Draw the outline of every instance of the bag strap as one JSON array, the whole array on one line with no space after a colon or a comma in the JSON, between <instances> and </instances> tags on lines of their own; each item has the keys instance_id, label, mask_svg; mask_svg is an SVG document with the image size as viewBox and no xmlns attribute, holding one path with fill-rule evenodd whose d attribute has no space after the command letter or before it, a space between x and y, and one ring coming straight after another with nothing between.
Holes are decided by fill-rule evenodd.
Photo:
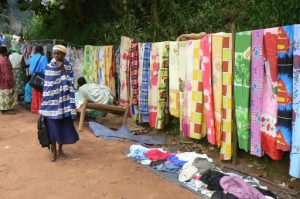
<instances>
[{"instance_id":1,"label":"bag strap","mask_svg":"<svg viewBox=\"0 0 300 199\"><path fill-rule=\"evenodd\" d=\"M43 55L41 55L38 60L33 71L34 74L36 71L36 69L42 56Z\"/></svg>"}]
</instances>

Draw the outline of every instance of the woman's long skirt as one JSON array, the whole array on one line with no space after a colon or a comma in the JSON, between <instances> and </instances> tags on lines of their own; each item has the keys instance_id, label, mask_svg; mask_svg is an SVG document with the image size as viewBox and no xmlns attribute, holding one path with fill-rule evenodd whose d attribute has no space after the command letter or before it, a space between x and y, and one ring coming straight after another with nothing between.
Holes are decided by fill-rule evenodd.
<instances>
[{"instance_id":1,"label":"woman's long skirt","mask_svg":"<svg viewBox=\"0 0 300 199\"><path fill-rule=\"evenodd\" d=\"M42 92L39 91L34 88L32 88L32 93L31 108L31 112L35 113L39 113L39 108L41 104L42 100Z\"/></svg>"},{"instance_id":2,"label":"woman's long skirt","mask_svg":"<svg viewBox=\"0 0 300 199\"><path fill-rule=\"evenodd\" d=\"M18 105L16 91L13 87L12 89L0 89L0 110L10 110L14 108Z\"/></svg>"},{"instance_id":3,"label":"woman's long skirt","mask_svg":"<svg viewBox=\"0 0 300 199\"><path fill-rule=\"evenodd\" d=\"M75 128L73 120L72 121L71 117L66 117L68 118L58 119L52 119L46 118L46 122L50 138L50 139L52 143L65 144L73 144L79 140L79 136Z\"/></svg>"},{"instance_id":4,"label":"woman's long skirt","mask_svg":"<svg viewBox=\"0 0 300 199\"><path fill-rule=\"evenodd\" d=\"M15 68L13 69L13 73L14 79L16 83L16 88L18 96L19 95L24 94L24 90L26 83L26 78L25 69L21 67L17 68Z\"/></svg>"}]
</instances>

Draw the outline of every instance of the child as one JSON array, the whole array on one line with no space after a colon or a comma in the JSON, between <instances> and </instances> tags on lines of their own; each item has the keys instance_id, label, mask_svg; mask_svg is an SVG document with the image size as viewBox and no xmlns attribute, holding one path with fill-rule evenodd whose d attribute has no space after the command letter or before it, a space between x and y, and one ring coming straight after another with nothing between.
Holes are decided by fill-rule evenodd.
<instances>
[{"instance_id":1,"label":"child","mask_svg":"<svg viewBox=\"0 0 300 199\"><path fill-rule=\"evenodd\" d=\"M31 102L32 88L29 84L29 83L28 81L25 87L25 93L24 97L25 105L25 109L29 111L31 110Z\"/></svg>"}]
</instances>

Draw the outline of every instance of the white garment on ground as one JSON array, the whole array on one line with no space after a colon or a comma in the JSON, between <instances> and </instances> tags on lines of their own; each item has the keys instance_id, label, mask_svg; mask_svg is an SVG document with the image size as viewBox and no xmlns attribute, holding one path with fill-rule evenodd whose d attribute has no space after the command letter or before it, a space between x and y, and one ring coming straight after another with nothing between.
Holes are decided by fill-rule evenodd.
<instances>
[{"instance_id":1,"label":"white garment on ground","mask_svg":"<svg viewBox=\"0 0 300 199\"><path fill-rule=\"evenodd\" d=\"M11 63L13 68L20 68L22 63L23 55L20 54L16 52L12 53L10 56L9 54L9 59Z\"/></svg>"},{"instance_id":2,"label":"white garment on ground","mask_svg":"<svg viewBox=\"0 0 300 199\"><path fill-rule=\"evenodd\" d=\"M204 158L208 160L209 162L213 162L214 161L205 154L199 154L195 152L183 152L185 153L180 153L175 155L177 156L179 160L191 162L191 163L193 162L195 158L199 157L204 159Z\"/></svg>"}]
</instances>

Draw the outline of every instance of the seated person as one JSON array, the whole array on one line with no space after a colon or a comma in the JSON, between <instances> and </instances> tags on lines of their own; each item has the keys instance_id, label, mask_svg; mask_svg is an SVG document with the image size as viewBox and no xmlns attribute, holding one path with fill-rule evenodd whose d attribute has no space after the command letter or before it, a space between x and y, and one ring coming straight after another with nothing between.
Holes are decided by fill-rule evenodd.
<instances>
[{"instance_id":1,"label":"seated person","mask_svg":"<svg viewBox=\"0 0 300 199\"><path fill-rule=\"evenodd\" d=\"M77 81L78 87L78 92L79 93L75 94L76 104L77 108L79 108L83 102L84 98L88 100L90 102L101 104L113 104L114 102L114 96L108 87L104 86L105 85L100 85L93 83L87 83L84 77L79 77ZM93 117L93 116L97 118L98 117L104 116L105 115L101 112L97 111L92 112L92 115L89 110L87 114Z\"/></svg>"}]
</instances>

